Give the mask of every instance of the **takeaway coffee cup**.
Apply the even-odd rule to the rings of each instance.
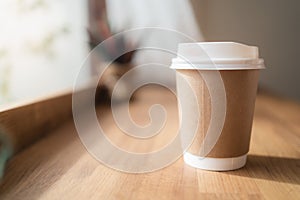
[[[248,46],[243,44],[231,42],[205,42],[203,43],[185,43],[179,44],[178,48],[177,57],[172,60],[171,68],[176,69],[177,94],[179,105],[179,109],[183,111],[180,120],[181,125],[180,133],[183,140],[186,134],[190,134],[193,122],[197,127],[192,144],[184,153],[184,162],[194,167],[207,170],[220,171],[232,170],[240,168],[245,165],[249,148],[254,109],[259,75],[259,71],[264,68],[264,61],[258,57],[258,48],[254,46]],[[193,97],[197,100],[192,102]],[[187,92],[190,89],[192,93]]]

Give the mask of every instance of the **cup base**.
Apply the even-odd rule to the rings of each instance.
[[[238,157],[226,158],[220,158],[202,157],[196,156],[187,152],[185,153],[184,154],[184,162],[189,165],[193,167],[205,170],[214,171],[226,171],[238,169],[242,167],[246,164],[247,156],[247,154]]]

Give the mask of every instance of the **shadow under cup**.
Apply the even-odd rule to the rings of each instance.
[[[260,68],[261,70],[264,64],[254,65],[240,65],[236,64],[234,68],[227,65],[218,65],[210,69],[201,66],[198,68],[178,65],[173,61],[171,68],[176,69],[177,95],[180,109],[185,110],[185,114],[181,115],[181,137],[183,137],[192,130],[185,125],[186,117],[190,121],[196,121],[195,117],[199,117],[198,122],[198,127],[193,142],[189,148],[184,154],[184,159],[185,163],[197,168],[216,171],[224,171],[237,169],[242,167],[246,164],[247,154],[249,150],[250,141],[253,118]],[[209,126],[221,126],[220,121],[214,121],[213,108],[212,97],[210,91],[218,90],[218,85],[210,82],[209,89],[204,77],[215,77],[216,73],[222,79],[226,97],[218,99],[218,94],[214,98],[225,105],[225,114],[224,125],[219,133],[209,131]],[[199,44],[209,45],[208,54],[215,50],[212,46],[216,46],[219,52],[223,48],[227,49],[224,54],[228,57],[228,52],[233,51],[232,54],[239,54],[240,47],[244,50],[258,51],[257,49],[241,44],[240,43],[195,43]],[[189,86],[196,98],[196,104],[189,101],[192,97],[187,95],[187,87]],[[213,142],[206,139],[213,134],[217,135]],[[193,114],[198,108],[199,116]],[[251,59],[243,58],[239,60],[249,60]],[[257,56],[258,52],[252,55]],[[238,60],[238,55],[234,60]],[[218,110],[216,111],[218,116]]]

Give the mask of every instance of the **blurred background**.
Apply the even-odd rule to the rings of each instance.
[[[88,39],[85,29],[88,21],[88,16],[87,3],[83,1],[62,0],[64,1],[53,0],[0,0],[0,104],[3,103],[38,97],[52,93],[72,87],[75,78],[82,62],[89,50],[87,45]]]
[[[299,20],[299,13],[300,1],[295,0],[283,1],[261,0],[244,1],[232,0],[223,1],[211,0],[125,0],[0,0],[0,105],[24,99],[33,98],[72,87],[81,66],[90,50],[114,34],[134,28],[151,27],[159,27],[179,31],[198,41],[235,41],[259,47],[261,56],[265,61],[267,69],[262,72],[260,83],[260,88],[288,98],[300,100],[300,86],[298,77],[300,70],[297,57],[299,52],[298,48],[300,31]],[[158,44],[163,48],[176,49],[178,43],[185,42],[180,38],[165,38],[161,35],[143,35],[133,38],[123,38],[102,49],[99,53],[99,59],[91,63],[90,72],[84,75],[87,82],[96,74],[98,66],[121,49],[131,48],[133,46]],[[126,54],[116,60],[111,70],[106,75],[106,80],[101,87],[111,90],[118,78],[133,66],[151,62],[163,63],[167,68],[175,55],[164,55],[159,53],[138,51]],[[149,80],[165,78],[165,74],[138,74],[138,76]],[[170,78],[170,83],[174,83],[174,79]]]

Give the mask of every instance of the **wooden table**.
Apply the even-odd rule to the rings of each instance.
[[[195,169],[186,165],[181,158],[171,165],[159,171],[143,174],[127,174],[109,168],[96,161],[86,150],[79,139],[72,121],[66,124],[15,156],[8,164],[5,175],[0,186],[0,199],[217,199],[300,199],[300,120],[300,105],[291,101],[263,94],[258,96],[257,100],[251,144],[247,165],[240,170],[225,172],[212,172]],[[165,89],[153,87],[148,87],[139,91],[136,99],[130,107],[134,119],[141,124],[149,122],[147,110],[151,104],[156,103],[163,104],[168,112],[168,118],[167,123],[163,131],[166,139],[176,131],[178,122],[177,117],[177,106],[175,97]],[[123,140],[121,134],[114,124],[109,109],[103,106],[98,109],[99,120],[112,140],[123,148],[133,148],[137,146],[145,146],[136,141]],[[162,146],[161,142],[155,142],[154,147]],[[149,148],[136,148],[142,151],[149,150]]]

